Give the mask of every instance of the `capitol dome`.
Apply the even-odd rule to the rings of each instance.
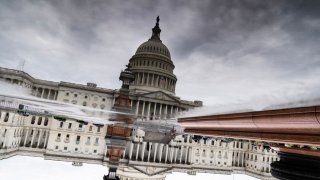
[[[136,54],[151,53],[155,53],[163,55],[170,59],[171,59],[170,53],[168,49],[161,41],[162,40],[157,40],[149,39],[149,40],[145,42],[139,46],[136,52]]]
[[[171,59],[170,51],[162,42],[160,38],[160,34],[161,30],[159,26],[159,18],[158,16],[156,24],[152,30],[152,35],[150,39],[139,46],[134,56],[129,61],[132,68],[132,71],[135,75],[135,81],[130,85],[130,89],[134,90],[139,93],[142,93],[160,91],[173,95],[175,94],[175,88],[177,80],[176,76],[172,73],[175,67]]]

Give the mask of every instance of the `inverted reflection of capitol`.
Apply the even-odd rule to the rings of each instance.
[[[229,174],[236,173],[245,174],[256,177],[260,179],[267,179],[272,178],[270,174],[270,162],[277,160],[277,153],[270,149],[264,149],[263,146],[256,145],[249,141],[236,140],[213,138],[199,138],[186,134],[182,136],[178,136],[168,144],[140,142],[128,142],[124,153],[120,161],[120,166],[118,170],[119,177],[128,177],[130,175],[143,173],[138,177],[148,179],[153,178],[158,179],[164,179],[167,174],[173,172],[185,172],[191,174],[200,173]],[[77,162],[73,164],[90,163],[103,165],[107,166],[109,160],[106,156],[105,136],[107,127],[88,123],[87,125],[70,120],[66,120],[65,122],[42,116],[33,116],[25,117],[9,111],[1,110],[0,131],[0,158],[3,159],[18,155],[22,155],[42,157],[48,160],[55,160]]]
[[[242,140],[197,136],[190,134],[184,134],[176,136],[167,143],[145,141],[148,137],[133,133],[125,145],[125,149],[119,160],[119,166],[116,173],[122,179],[165,179],[166,175],[173,172],[183,172],[192,175],[199,173],[228,174],[245,174],[262,179],[273,179],[270,173],[270,163],[279,159],[277,153],[256,142]],[[106,137],[108,126],[102,123],[80,121],[68,118],[58,118],[44,112],[35,112],[28,116],[16,112],[21,102],[3,98],[0,104],[0,160],[17,155],[33,156],[42,157],[47,160],[54,160],[71,162],[74,166],[81,166],[83,162],[106,166],[110,166],[110,159],[108,155]],[[173,72],[175,67],[171,59],[170,52],[160,39],[160,32],[159,21],[153,29],[151,38],[146,42],[140,45],[135,54],[130,60],[130,65],[135,76],[134,82],[130,83],[130,103],[133,111],[140,121],[156,121],[173,118],[182,111],[202,106],[202,101],[185,101],[175,95],[175,88],[177,79]],[[0,68],[0,78],[7,82],[23,86],[31,90],[32,95],[39,98],[72,104],[84,107],[88,107],[98,110],[110,110],[114,105],[116,99],[119,95],[119,91],[97,87],[93,82],[83,85],[65,82],[54,82],[37,79],[22,71]],[[98,111],[85,111],[90,116],[101,117],[102,113]]]

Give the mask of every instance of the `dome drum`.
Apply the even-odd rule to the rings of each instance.
[[[158,18],[155,26],[152,30],[152,34],[151,38],[147,41],[141,44],[137,49],[135,55],[131,58],[129,62],[132,67],[132,71],[135,75],[135,80],[130,84],[130,89],[138,89],[143,92],[162,91],[174,95],[175,93],[175,88],[177,80],[176,76],[172,73],[175,67],[171,59],[170,51],[162,42],[160,38],[160,34],[161,30],[159,26],[159,20]]]

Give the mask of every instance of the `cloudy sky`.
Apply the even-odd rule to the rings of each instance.
[[[320,98],[320,1],[300,0],[227,0],[163,0],[159,1],[143,0],[128,1],[120,0],[77,0],[25,1],[0,0],[0,66],[10,68],[21,68],[21,63],[25,61],[24,70],[34,77],[48,80],[76,82],[78,83],[95,82],[101,87],[116,89],[120,87],[118,79],[120,71],[134,54],[138,46],[151,36],[151,29],[154,25],[156,16],[160,15],[161,39],[171,51],[172,59],[176,67],[175,72],[178,78],[176,94],[185,99],[192,100],[196,99],[203,100],[205,105],[217,106],[217,105],[267,101],[272,102],[282,102]],[[16,168],[3,170],[4,162],[0,162],[1,172],[12,172],[7,176],[8,180]]]
[[[197,1],[173,0],[150,1],[146,0],[129,1],[109,0],[83,0],[21,1],[1,0],[0,5],[0,67],[21,68],[21,62],[25,61],[24,70],[34,77],[56,81],[67,81],[80,83],[97,82],[99,86],[117,90],[120,86],[118,79],[119,73],[134,53],[139,45],[148,39],[151,35],[151,29],[154,25],[156,16],[160,15],[161,38],[171,51],[172,59],[176,67],[174,71],[178,78],[176,94],[185,99],[192,100],[196,99],[203,100],[205,105],[215,105],[253,101],[257,99],[286,100],[292,100],[297,97],[302,98],[309,98],[320,97],[319,93],[320,83],[320,1],[300,0],[272,0],[266,1],[258,0],[201,0]]]

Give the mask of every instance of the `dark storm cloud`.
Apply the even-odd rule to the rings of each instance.
[[[172,58],[176,66],[175,72],[178,78],[177,95],[191,100],[196,98],[203,100],[208,104],[215,104],[241,102],[262,97],[270,99],[292,99],[292,97],[313,97],[320,96],[318,92],[320,85],[318,78],[320,74],[320,13],[320,1],[292,0],[288,1],[274,0],[264,1],[250,0],[203,0],[197,1],[175,0],[154,1],[144,0],[133,1],[79,0],[57,1],[0,1],[0,66],[15,68],[21,60],[26,59],[25,70],[35,77],[60,81],[59,80],[83,83],[90,81],[96,82],[101,86],[113,89],[120,86],[118,79],[119,72],[134,53],[137,47],[151,36],[151,29],[155,23],[155,17],[160,15],[161,38],[171,51]]]

